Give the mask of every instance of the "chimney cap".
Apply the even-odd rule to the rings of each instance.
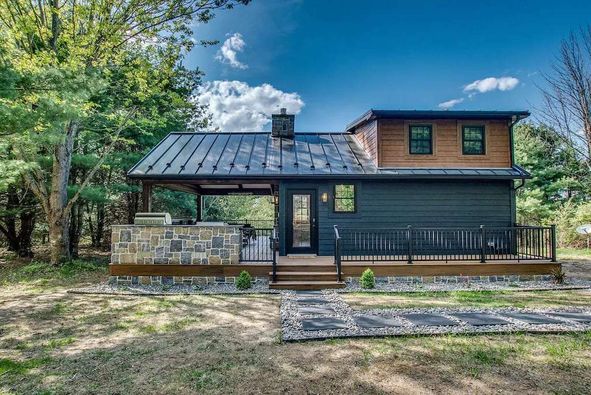
[[[287,109],[285,108],[281,108],[280,110],[280,114],[284,115],[287,114]]]

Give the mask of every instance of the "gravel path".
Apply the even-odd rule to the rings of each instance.
[[[564,284],[555,284],[551,282],[535,282],[531,281],[508,283],[462,283],[432,284],[378,283],[374,289],[364,289],[359,286],[358,282],[348,283],[346,288],[335,290],[339,293],[358,292],[373,293],[396,292],[415,292],[436,291],[445,292],[462,290],[479,291],[532,291],[555,290],[570,290],[591,288],[591,281],[581,280],[572,280]],[[142,295],[163,296],[181,294],[185,295],[192,294],[277,294],[281,291],[270,289],[267,282],[257,282],[248,290],[237,290],[234,284],[229,283],[223,284],[212,284],[200,286],[192,285],[126,285],[98,284],[69,290],[70,293],[83,294]]]
[[[69,293],[82,294],[128,295],[135,296],[161,296],[172,295],[233,294],[279,294],[281,291],[269,289],[268,283],[255,283],[251,288],[244,290],[238,290],[234,284],[212,284],[203,286],[187,285],[173,285],[169,286],[157,285],[124,285],[98,284],[85,287],[68,290]]]
[[[591,309],[535,309],[501,308],[488,309],[478,308],[426,308],[380,309],[362,311],[355,311],[334,291],[311,292],[301,293],[290,291],[283,291],[280,311],[282,323],[282,339],[288,341],[358,337],[420,335],[529,332],[534,333],[555,333],[591,330]]]

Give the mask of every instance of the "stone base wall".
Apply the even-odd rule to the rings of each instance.
[[[210,277],[199,277],[195,276],[189,277],[165,276],[111,276],[109,280],[109,284],[116,285],[160,285],[164,286],[171,285],[189,285],[198,286],[212,284],[234,284],[236,277],[226,277],[222,276]],[[253,282],[260,284],[268,284],[268,277],[253,277]]]
[[[111,264],[238,264],[241,245],[239,226],[180,226],[170,225],[166,226],[142,225],[113,225],[112,229],[111,248]]]
[[[435,283],[437,284],[472,283],[504,282],[539,281],[552,281],[555,277],[551,275],[493,275],[489,276],[407,276],[385,277],[376,277],[376,283],[383,283],[416,284],[431,284]],[[347,282],[359,282],[359,277],[348,277],[344,280]]]

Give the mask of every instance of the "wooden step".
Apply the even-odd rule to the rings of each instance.
[[[286,271],[277,271],[276,275],[278,281],[309,281],[307,280],[316,281],[336,281],[337,277],[336,271],[320,272]],[[272,272],[269,272],[269,278],[272,279]]]
[[[277,265],[277,271],[284,272],[336,272],[336,266],[333,264],[288,264],[282,263]]]
[[[270,282],[268,286],[272,289],[280,289],[303,290],[317,290],[326,289],[345,288],[345,282],[329,281],[278,281],[276,282]]]

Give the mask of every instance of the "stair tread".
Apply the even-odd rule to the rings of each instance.
[[[270,284],[281,284],[290,285],[311,284],[346,284],[343,282],[334,281],[316,280],[307,280],[303,281],[295,280],[290,280],[284,281],[280,280],[275,282],[270,282]]]
[[[298,271],[277,271],[276,274],[279,275],[330,275],[335,275],[336,277],[337,273],[335,271],[325,272],[318,272]],[[272,272],[269,272],[269,275],[272,275]]]

